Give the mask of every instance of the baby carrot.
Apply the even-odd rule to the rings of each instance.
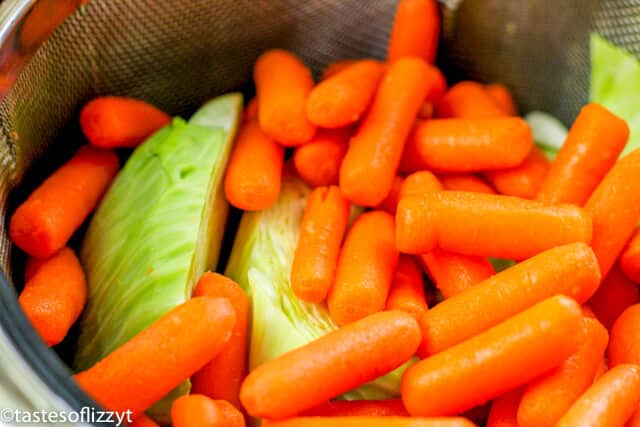
[[[391,214],[395,215],[397,207],[398,202],[401,195],[401,190],[403,186],[405,180],[402,176],[396,175],[393,181],[391,190],[385,198],[375,209],[382,210]]]
[[[640,401],[640,367],[629,364],[623,364],[613,368],[606,373],[587,390],[572,406],[557,423],[556,427],[622,427],[631,417],[637,408]]]
[[[498,397],[493,400],[491,406],[487,422],[486,427],[519,427],[517,417],[518,406],[522,395],[522,388],[518,388],[507,392]]]
[[[143,414],[140,414],[134,419],[132,424],[130,424],[130,427],[159,427],[159,424],[158,424],[153,420],[149,417]]]
[[[412,257],[405,255],[401,255],[395,272],[386,305],[386,310],[402,310],[414,315],[417,319],[429,310],[425,299],[424,284],[421,270]]]
[[[605,358],[602,358],[596,369],[596,371],[594,377],[594,382],[600,378],[608,369],[607,364]]]
[[[501,170],[487,171],[483,174],[497,190],[501,194],[519,197],[529,199],[535,199],[550,168],[551,164],[545,155],[538,147],[534,146],[521,164],[515,167]]]
[[[596,319],[584,318],[584,339],[575,353],[565,360],[562,364],[528,384],[525,389],[518,410],[518,427],[554,427],[558,421],[568,410],[577,399],[592,385],[597,367],[602,362],[608,339],[608,332]]]
[[[628,277],[635,282],[640,282],[640,229],[636,229],[620,258],[620,266],[627,277]]]
[[[568,205],[551,206],[544,203],[507,196],[465,192],[445,191],[425,194],[419,197],[407,197],[400,200],[396,216],[396,235],[398,250],[407,253],[426,253],[437,247],[456,253],[522,260],[553,247],[574,242],[591,242],[592,222],[588,212],[576,206]]]
[[[305,417],[293,418],[281,421],[270,421],[266,420],[262,423],[262,427],[368,427],[372,426],[379,427],[475,427],[475,424],[465,418],[457,417],[421,418],[410,417],[358,416],[350,417]]]
[[[336,323],[342,325],[355,321],[383,309],[386,301],[395,269],[397,265],[399,255],[395,245],[393,218],[385,212],[379,211],[371,211],[359,216],[349,230],[339,256],[334,283],[329,293],[327,301],[329,312]]]
[[[119,162],[114,152],[94,148],[90,146],[84,146],[67,162],[46,179],[17,209],[12,216],[9,225],[9,234],[12,241],[20,248],[32,256],[38,258],[48,258],[65,246],[69,239],[96,206],[118,170]]]
[[[245,427],[244,416],[233,405],[224,400],[213,400],[206,396],[198,394],[181,396],[173,402],[171,409],[171,418],[173,427]]]
[[[399,0],[390,36],[387,56],[390,62],[406,57],[419,57],[431,63],[435,61],[438,45],[440,29],[440,16],[437,2],[433,0]]]
[[[636,304],[627,308],[618,318],[613,325],[611,331],[611,335],[607,351],[608,361],[610,367],[625,363],[640,364],[640,343],[638,339],[638,332],[640,329],[640,304]]]
[[[564,296],[554,296],[520,313],[490,329],[438,354],[428,357],[409,367],[404,375],[402,383],[402,399],[409,413],[414,416],[439,416],[459,413],[498,396],[507,391],[524,384],[559,364],[576,350],[581,340],[582,316],[579,305],[571,299]]]
[[[399,192],[398,203],[400,199],[410,197],[418,197],[424,194],[430,193],[442,190],[442,185],[437,177],[432,173],[428,171],[418,171],[408,176],[403,182]]]
[[[469,173],[461,173],[457,174],[446,174],[439,177],[445,190],[460,191],[464,191],[491,194],[496,194],[496,191],[480,177]]]
[[[410,314],[400,311],[386,311],[377,313],[341,328],[305,345],[266,362],[249,374],[242,387],[241,400],[248,413],[253,416],[274,419],[286,418],[311,408],[347,391],[372,380],[400,366],[412,357],[420,341],[419,329],[415,320]],[[293,389],[305,390],[292,399],[290,394]]]
[[[80,124],[84,134],[92,145],[102,148],[135,147],[156,131],[170,123],[171,117],[156,107],[144,101],[132,98],[109,96],[95,98],[84,106],[80,114]]]
[[[255,98],[251,99],[245,107],[243,113],[243,122],[252,121],[252,120],[256,120],[258,116],[258,103],[257,98],[253,97]]]
[[[338,60],[328,64],[323,70],[319,81],[323,81],[334,76],[335,75],[349,67],[359,61],[358,60],[348,59],[343,60]]]
[[[240,408],[239,393],[242,381],[246,375],[248,337],[248,309],[249,303],[246,294],[236,282],[220,274],[207,272],[199,279],[193,297],[226,298],[233,305],[236,320],[229,339],[218,355],[191,377],[192,387],[192,392],[202,394],[214,399],[220,399],[225,400]]]
[[[41,259],[30,257],[26,260],[24,279],[25,283],[29,281],[37,272],[44,263],[46,263],[47,259]]]
[[[263,132],[257,122],[253,121],[244,123],[238,135],[230,158],[225,177],[225,194],[228,201],[234,206],[241,209],[250,211],[267,209],[277,200],[280,190],[284,156],[284,149]]]
[[[629,137],[629,128],[626,122],[599,104],[591,103],[582,109],[572,126],[565,141],[554,160],[536,199],[551,203],[570,203],[581,205],[585,202],[605,175],[614,164],[626,144]]]
[[[640,427],[640,408],[638,408],[627,422],[624,427]]]
[[[470,172],[514,167],[522,163],[533,147],[533,139],[530,127],[523,119],[516,117],[502,117],[491,119],[436,119],[423,121],[415,126],[406,144],[400,170],[409,171],[426,169],[447,172]]]
[[[486,258],[459,254],[448,252],[437,248],[428,253],[420,256],[429,276],[445,298],[453,296],[487,279],[495,274],[494,268]]]
[[[293,260],[291,272],[291,286],[294,293],[297,297],[307,302],[320,303],[324,301],[333,282],[341,246],[348,223],[350,211],[350,204],[343,196],[337,186],[318,187],[309,195],[300,228],[300,233]]]
[[[109,410],[122,411],[131,410],[134,416],[140,414],[215,357],[222,349],[230,337],[235,320],[234,308],[227,300],[204,297],[197,297],[177,306],[127,342],[90,368],[75,375],[76,382],[95,400]]]
[[[342,71],[321,82],[312,90],[307,99],[306,106],[307,116],[312,123],[327,128],[334,128],[347,126],[359,120],[365,112],[372,100],[385,71],[385,65],[377,61],[371,60],[360,60]]]
[[[461,342],[490,328],[541,301],[554,295],[561,294],[574,299],[581,305],[591,296],[601,281],[596,259],[591,249],[582,242],[553,248],[513,266],[458,294],[446,299],[429,310],[421,323],[424,345],[427,354],[434,354]]]
[[[27,280],[18,300],[27,317],[43,339],[50,347],[62,341],[73,324],[78,318],[84,307],[86,300],[86,278],[78,259],[72,250],[65,247],[51,258],[43,261],[32,277]]]
[[[469,81],[463,81],[452,86],[441,99],[437,106],[437,113],[440,118],[466,118],[470,119],[495,118],[509,116],[502,109],[492,98],[480,83]]]
[[[502,109],[505,114],[512,116],[517,116],[518,114],[517,108],[514,100],[512,95],[510,91],[505,85],[498,83],[493,83],[485,86],[485,89],[489,96],[494,102],[497,105]]]
[[[305,110],[307,99],[314,85],[313,79],[310,71],[302,61],[292,53],[278,49],[272,49],[262,54],[256,62],[254,69],[254,79],[258,101],[258,117],[260,125],[264,132],[272,138],[285,146],[296,146],[310,141],[315,131],[315,125],[308,120]]]
[[[597,187],[585,205],[585,209],[591,213],[593,221],[593,237],[592,246],[599,261],[601,271],[604,277],[609,271],[635,230],[640,216],[640,149],[636,149],[617,162]]]
[[[341,128],[337,129],[319,129],[310,142],[302,145],[296,148],[293,155],[293,164],[299,176],[308,184],[313,187],[325,186],[338,184],[340,167],[347,150],[351,130],[347,128]]]
[[[632,305],[640,303],[640,297],[637,284],[633,282],[621,271],[619,266],[616,263],[604,279],[598,289],[588,302],[590,306],[598,319],[606,328],[610,330],[615,321],[625,309]]]
[[[391,64],[378,90],[376,96],[358,131],[351,141],[340,170],[340,186],[344,194],[352,201],[363,206],[376,206],[385,198],[390,191],[407,137],[420,108],[432,83],[429,78],[429,65],[420,59],[412,58],[403,58]]]
[[[388,417],[395,416],[408,416],[401,399],[389,399],[387,400],[362,400],[348,401],[342,400],[330,401],[315,407],[303,413],[302,416],[309,417],[333,417],[374,416],[379,417],[384,416]]]

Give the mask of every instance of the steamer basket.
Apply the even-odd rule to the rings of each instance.
[[[15,297],[23,285],[21,276],[23,256],[11,248],[5,229],[6,220],[14,207],[46,175],[65,160],[82,141],[77,124],[78,109],[93,96],[104,94],[128,95],[145,99],[174,114],[188,114],[210,97],[238,88],[250,94],[252,63],[267,48],[280,47],[296,51],[317,73],[331,60],[368,57],[383,58],[397,0],[47,0],[4,0],[0,6],[0,90],[4,99],[0,107],[0,408],[31,409],[79,409],[94,404],[73,382],[63,359],[68,359],[71,345],[63,345],[55,353],[42,343],[20,310]],[[589,66],[589,32],[595,31],[640,57],[640,0],[442,0],[443,32],[439,62],[449,77],[505,82],[512,89],[522,110],[545,110],[570,123],[588,96]]]

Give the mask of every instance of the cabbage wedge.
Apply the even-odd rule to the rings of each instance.
[[[310,190],[302,181],[294,177],[284,176],[279,200],[270,208],[265,211],[244,213],[239,228],[225,274],[240,284],[249,295],[251,303],[251,331],[249,364],[252,369],[271,359],[305,344],[337,329],[337,325],[331,320],[325,305],[307,303],[298,299],[292,292],[289,279],[293,257],[299,234],[299,226]],[[406,365],[372,382],[343,395],[343,399],[383,399],[399,395],[401,377]]]
[[[75,370],[85,370],[124,343],[161,316],[190,297],[194,283],[204,271],[216,265],[228,211],[222,188],[224,172],[242,109],[242,95],[229,94],[207,102],[188,123],[179,118],[153,135],[135,150],[111,186],[91,221],[80,252],[81,259],[87,275],[89,302],[83,316],[74,365]]]

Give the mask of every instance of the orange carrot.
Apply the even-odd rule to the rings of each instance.
[[[535,199],[549,170],[551,163],[540,149],[534,146],[530,152],[521,164],[515,167],[502,170],[490,171],[485,172],[485,176],[497,190],[501,194],[519,197],[529,199]]]
[[[393,218],[385,212],[379,211],[371,211],[363,214],[358,217],[348,232],[338,260],[334,283],[329,293],[327,301],[329,312],[336,323],[342,325],[355,321],[383,309],[386,301],[395,269],[397,265],[399,255],[395,245]]]
[[[553,206],[538,202],[507,196],[465,192],[445,191],[425,194],[419,197],[400,198],[396,216],[396,237],[399,250],[406,253],[426,253],[437,247],[456,253],[522,260],[555,246],[575,242],[591,243],[592,222],[588,212],[576,206],[564,205]]]
[[[313,79],[310,71],[300,59],[290,52],[278,49],[272,49],[262,54],[256,62],[254,69],[254,79],[258,101],[258,116],[260,125],[264,132],[272,138],[285,146],[296,146],[310,141],[315,131],[315,125],[308,120],[305,110],[307,99],[314,85]]]
[[[346,59],[344,60],[338,60],[328,64],[324,69],[321,75],[320,82],[330,78],[349,67],[360,60]]]
[[[407,137],[420,108],[432,83],[429,78],[429,65],[423,61],[415,58],[405,58],[397,61],[390,66],[378,90],[372,105],[365,117],[358,131],[351,141],[340,170],[340,186],[344,194],[355,203],[365,206],[376,206],[387,196],[391,188]]]
[[[385,72],[385,65],[377,61],[371,60],[363,60],[357,62],[317,85],[309,94],[306,105],[307,116],[312,123],[327,128],[343,127],[356,122],[362,117],[373,98],[380,82]]]
[[[502,109],[505,114],[512,116],[517,116],[518,114],[517,108],[515,102],[511,93],[508,88],[504,85],[499,83],[493,83],[485,86],[485,90],[493,101],[497,105]]]
[[[61,342],[82,311],[87,299],[86,278],[78,259],[72,250],[65,247],[50,259],[43,261],[31,278],[27,281],[18,301],[27,317],[43,339],[50,347]]]
[[[388,417],[397,416],[408,416],[401,399],[389,399],[387,400],[366,400],[346,401],[344,400],[330,401],[317,406],[303,413],[302,416],[309,417],[332,417],[375,416],[380,417],[384,416]]]
[[[437,248],[427,254],[419,255],[426,269],[429,276],[445,298],[451,297],[487,279],[495,274],[494,268],[486,258],[459,254],[448,252]]]
[[[556,368],[529,383],[526,387],[518,409],[518,427],[554,427],[558,421],[568,410],[572,405],[593,383],[595,372],[602,360],[607,345],[608,337],[606,329],[596,319],[584,318],[584,339],[577,351]]]
[[[69,239],[96,206],[118,170],[118,158],[114,152],[101,150],[85,145],[68,161],[41,184],[16,210],[10,220],[9,233],[11,240],[20,248],[32,256],[38,258],[48,258],[65,246]]]
[[[426,169],[447,172],[469,172],[516,167],[522,163],[533,147],[533,139],[531,129],[523,119],[515,117],[502,117],[491,119],[436,119],[423,121],[416,125],[406,144],[401,164],[401,171],[412,171]]]
[[[633,233],[640,218],[640,165],[640,149],[636,149],[617,162],[597,187],[585,205],[585,209],[591,213],[593,221],[593,237],[592,246],[600,263],[601,271],[604,277],[609,271]]]
[[[80,6],[80,0],[44,0],[34,4],[29,13],[20,27],[17,39],[20,52],[26,54],[33,53],[40,45],[46,41],[58,26],[72,13]]]
[[[516,315],[500,324],[441,353],[429,357],[409,367],[404,375],[402,383],[402,399],[409,413],[414,416],[431,416],[456,414],[496,397],[509,390],[522,385],[561,363],[577,349],[581,340],[582,316],[579,305],[571,299],[564,296],[554,296]]]
[[[80,124],[84,134],[92,145],[101,148],[134,147],[138,145],[159,129],[171,123],[171,117],[156,107],[144,101],[132,98],[109,96],[95,98],[85,105],[80,113]]]
[[[333,282],[341,246],[348,223],[350,212],[349,202],[342,195],[337,186],[318,187],[310,195],[308,199],[300,228],[300,233],[294,256],[291,272],[291,286],[294,293],[297,297],[307,302],[320,303],[324,301]]]
[[[435,61],[438,45],[440,29],[440,15],[436,0],[400,0],[397,7],[389,41],[387,59],[392,62],[405,57],[419,57],[431,63]]]
[[[581,205],[585,202],[602,179],[614,164],[625,146],[629,137],[629,128],[626,122],[599,104],[591,103],[582,109],[572,126],[565,141],[554,160],[536,199],[551,203],[570,203]]]
[[[624,427],[640,427],[640,408],[637,408],[633,415],[632,416],[627,422]]]
[[[159,427],[159,424],[158,424],[153,420],[149,417],[143,414],[141,414],[136,417],[132,424],[130,424],[130,427]]]
[[[598,380],[599,378],[605,374],[608,369],[607,364],[605,358],[602,358],[596,369],[596,372],[594,376],[594,382]]]
[[[425,120],[434,118],[433,117],[435,108],[432,102],[425,101],[421,107],[417,118],[420,119]]]
[[[359,416],[347,417],[305,417],[293,418],[281,421],[263,421],[262,427],[367,427],[371,426],[380,427],[476,427],[471,421],[461,417],[455,417],[423,418],[407,417]]]
[[[37,272],[43,264],[47,262],[47,259],[41,259],[30,257],[26,260],[24,279],[25,283],[29,281]]]
[[[606,373],[583,394],[564,415],[556,425],[558,427],[622,427],[630,419],[640,402],[640,366],[624,364],[613,368]]]
[[[479,193],[496,194],[496,191],[487,183],[481,178],[472,174],[464,174],[448,174],[440,176],[440,180],[446,190],[475,192]]]
[[[245,427],[244,416],[231,404],[224,400],[213,400],[206,396],[198,394],[182,396],[175,400],[171,408],[171,418],[173,427]]]
[[[407,313],[400,311],[385,311],[365,318],[341,328],[305,345],[266,362],[249,374],[242,387],[241,400],[248,413],[253,416],[274,419],[286,418],[311,408],[345,392],[372,380],[400,366],[412,357],[420,341],[419,328],[414,318]],[[293,389],[305,390],[292,399],[290,394]]]
[[[637,283],[640,282],[640,229],[636,229],[620,258],[620,266],[627,277]]]
[[[611,367],[625,363],[640,364],[640,343],[638,339],[638,332],[640,329],[640,304],[636,304],[627,308],[618,318],[613,325],[607,353],[609,365]]]
[[[257,120],[258,114],[258,103],[257,98],[252,98],[245,107],[243,113],[243,122],[251,121],[253,120]]]
[[[522,393],[522,389],[518,388],[507,392],[496,398],[492,402],[486,427],[518,427],[517,417],[518,405],[519,405]]]
[[[235,320],[234,308],[228,300],[199,297],[187,301],[173,309],[90,368],[75,375],[76,381],[92,398],[109,410],[122,411],[131,410],[134,417],[140,414],[215,357],[222,349],[230,337]]]
[[[403,310],[413,315],[418,318],[425,314],[428,309],[427,304],[425,299],[424,284],[421,271],[414,259],[406,255],[401,255],[395,272],[386,305],[386,310]]]
[[[407,177],[402,184],[399,193],[398,201],[403,198],[418,197],[424,194],[430,193],[442,190],[442,185],[437,177],[432,173],[428,171],[420,171],[412,174]]]
[[[228,201],[235,207],[249,211],[267,209],[277,200],[280,190],[284,156],[284,150],[272,139],[263,132],[257,122],[253,121],[244,123],[237,137],[227,168],[225,179],[225,194]]]
[[[625,309],[635,304],[640,303],[640,297],[637,284],[628,279],[623,273],[618,265],[614,265],[607,276],[604,279],[596,292],[589,301],[589,304],[599,320],[609,331],[615,321]]]
[[[337,185],[339,181],[339,173],[341,164],[348,147],[347,143],[351,133],[351,129],[346,128],[338,129],[319,129],[310,142],[296,148],[293,155],[293,162],[298,175],[308,184],[313,187],[332,185]]]
[[[444,75],[437,67],[433,66],[428,69],[429,79],[432,83],[429,88],[426,98],[425,103],[431,103],[430,113],[431,112],[430,116],[434,116],[435,112],[436,105],[445,94],[448,88],[446,79]],[[423,106],[424,109],[424,103]]]
[[[374,208],[376,209],[385,211],[395,216],[398,202],[401,195],[401,190],[403,186],[405,179],[397,174],[393,181],[391,190],[382,202]]]
[[[227,298],[234,308],[236,320],[230,337],[227,343],[215,358],[192,376],[192,392],[202,394],[214,399],[220,399],[228,401],[240,409],[239,393],[242,381],[246,375],[248,338],[248,299],[245,293],[237,283],[230,279],[217,273],[206,272],[199,280],[194,293],[194,297],[212,297]]]
[[[576,243],[551,249],[509,268],[462,292],[443,301],[430,309],[421,322],[424,348],[427,354],[434,354],[459,343],[490,328],[541,301],[554,295],[561,294],[574,299],[581,305],[591,296],[601,281],[594,253],[585,243]]]
[[[441,99],[437,106],[437,113],[439,117],[446,118],[466,118],[470,119],[493,118],[504,117],[508,115],[502,109],[492,98],[480,83],[469,81],[463,81],[452,86]]]

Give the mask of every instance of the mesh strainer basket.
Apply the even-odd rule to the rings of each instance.
[[[21,287],[21,278],[12,274],[12,267],[22,262],[7,240],[4,223],[13,206],[82,142],[75,119],[81,104],[100,94],[126,95],[145,99],[174,114],[188,114],[210,97],[235,89],[250,91],[252,65],[257,56],[267,48],[280,47],[297,52],[316,73],[331,60],[368,57],[383,58],[397,0],[93,0],[81,6],[81,0],[5,0],[0,7],[0,68],[11,89],[0,106],[0,405],[19,408],[79,408],[93,404],[69,379],[69,372],[59,356],[42,344],[17,307],[15,290]],[[523,112],[534,109],[547,111],[570,123],[588,96],[589,64],[589,33],[593,30],[640,57],[640,0],[441,0],[444,21],[440,63],[450,78],[468,77],[484,81],[502,81],[512,88]],[[42,29],[25,37],[33,29],[36,18],[43,22]],[[78,7],[52,35],[55,24]]]

